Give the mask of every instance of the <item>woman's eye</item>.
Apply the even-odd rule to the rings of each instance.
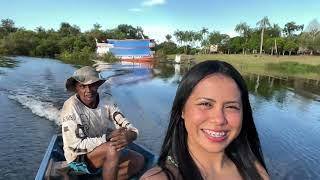
[[[238,110],[240,110],[240,108],[236,106],[227,106],[227,108]]]
[[[205,102],[203,102],[198,105],[206,107],[211,107],[212,106],[211,103]]]

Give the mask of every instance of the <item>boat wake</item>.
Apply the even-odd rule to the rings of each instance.
[[[60,121],[59,120],[59,114],[60,110],[56,107],[55,107],[54,103],[47,100],[43,99],[37,95],[31,95],[29,92],[20,90],[21,91],[9,91],[9,93],[8,98],[15,101],[19,103],[25,108],[27,108],[31,110],[33,114],[37,115],[38,116],[43,117],[51,121],[54,121],[57,125],[61,125]]]

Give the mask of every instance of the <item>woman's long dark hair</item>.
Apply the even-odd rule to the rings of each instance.
[[[188,180],[203,179],[199,169],[192,158],[190,154],[187,142],[187,132],[185,126],[184,121],[181,117],[182,112],[187,100],[191,94],[194,88],[201,80],[209,75],[219,73],[227,76],[233,79],[236,83],[241,93],[241,98],[243,106],[243,117],[242,128],[236,139],[231,142],[225,151],[226,155],[233,161],[243,179],[252,180],[262,179],[256,167],[255,161],[258,161],[266,170],[266,168],[261,149],[259,139],[253,119],[251,107],[249,101],[248,91],[245,82],[239,72],[231,65],[225,62],[216,60],[211,60],[199,63],[190,69],[183,77],[178,87],[171,111],[170,121],[160,154],[158,164],[169,179],[174,179],[173,173],[166,167],[166,160],[169,155],[173,157],[178,164],[178,170],[183,179]]]

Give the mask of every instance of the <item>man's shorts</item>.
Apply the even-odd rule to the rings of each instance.
[[[88,162],[86,154],[84,154],[77,156],[77,157],[74,161],[68,164],[68,167],[78,174],[86,174],[97,175],[102,173],[102,169],[100,168],[95,168],[89,165],[91,164]],[[120,156],[127,156],[129,152],[129,150],[125,148],[119,153],[121,153]]]

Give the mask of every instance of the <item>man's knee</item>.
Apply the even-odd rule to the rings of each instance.
[[[116,150],[117,149],[110,144],[112,143],[105,143],[101,145],[103,149],[105,156],[107,160],[118,159],[119,159],[120,155],[120,152]]]

